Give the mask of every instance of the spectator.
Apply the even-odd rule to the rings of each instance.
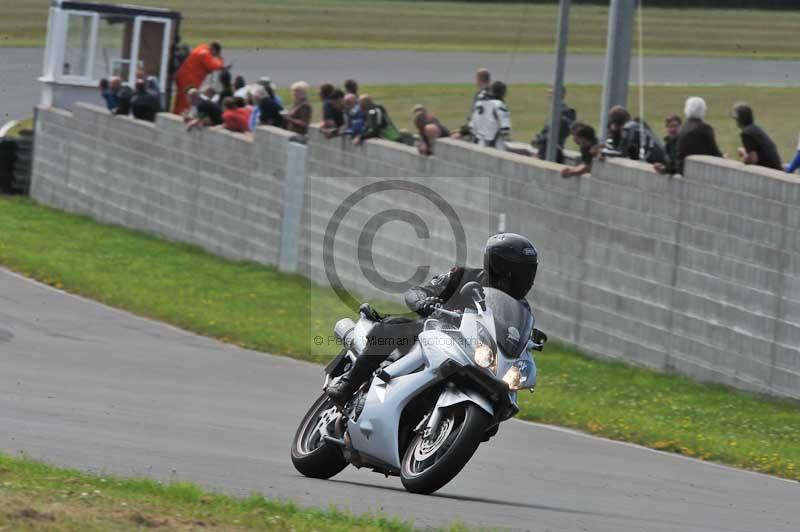
[[[260,116],[262,108],[261,103],[267,95],[266,90],[260,85],[256,85],[251,91],[252,107],[248,124],[249,124],[249,130],[254,131],[257,125],[260,124]]]
[[[332,84],[328,83],[324,83],[320,86],[319,93],[320,101],[322,102],[323,106],[329,99],[335,88]]]
[[[785,169],[787,173],[794,173],[800,166],[800,140],[799,140],[796,153],[794,158],[791,163],[787,165]]]
[[[644,160],[650,164],[665,163],[664,149],[660,142],[647,123],[642,121],[639,117],[632,119],[627,111],[620,106],[615,106],[609,111],[608,130],[608,136],[602,151],[603,156],[610,157],[624,157],[634,160]]]
[[[262,99],[259,105],[259,113],[258,120],[260,124],[282,128],[286,127],[284,116],[284,111],[282,106],[274,92],[270,83],[265,88],[266,94]]]
[[[219,101],[221,100],[217,97],[217,93],[214,87],[209,85],[203,89],[202,94],[203,98],[207,100],[215,101]]]
[[[357,136],[360,134],[365,122],[365,117],[360,107],[356,94],[352,93],[348,93],[344,96],[343,101],[345,112],[346,122],[345,126],[341,132],[343,134]]]
[[[220,85],[220,89],[214,100],[218,104],[227,97],[233,97],[234,93],[232,82],[232,75],[229,69],[224,69],[219,72],[218,79]]]
[[[147,84],[145,80],[139,79],[136,83],[134,95],[132,96],[130,106],[134,118],[154,122],[157,114],[161,109],[159,98],[151,93],[147,89]]]
[[[742,146],[737,151],[743,163],[762,166],[778,170],[784,170],[781,161],[776,145],[763,129],[754,123],[754,115],[751,107],[744,103],[740,102],[734,105],[732,115],[741,131]]]
[[[132,92],[130,88],[122,83],[121,78],[117,76],[112,76],[110,80],[102,79],[99,84],[101,95],[105,101],[107,107],[112,114],[120,114],[125,115],[129,114],[130,106],[130,99],[132,96]]]
[[[596,135],[594,128],[586,124],[575,121],[570,127],[570,131],[574,142],[578,145],[580,150],[581,160],[579,164],[573,167],[569,167],[562,169],[561,173],[562,177],[578,176],[591,172],[593,158],[600,152],[601,147]]]
[[[158,78],[154,76],[148,76],[146,79],[146,88],[147,92],[151,94],[157,98],[161,103],[161,98],[162,96]]]
[[[278,105],[282,106],[282,100],[279,96],[275,94],[275,86],[272,82],[270,77],[266,76],[262,76],[259,80],[258,84],[261,85],[270,96]]]
[[[345,95],[352,94],[358,99],[359,95],[358,91],[359,87],[357,82],[353,78],[345,80],[343,85],[344,87]]]
[[[249,113],[245,107],[238,105],[235,98],[230,97],[226,97],[223,101],[222,105],[224,110],[222,114],[223,126],[226,130],[242,133],[245,133],[249,131],[248,121],[249,117]]]
[[[112,110],[112,113],[118,115],[126,115],[130,114],[130,104],[133,93],[132,89],[129,86],[122,83],[121,78],[115,76],[110,79],[110,88],[116,96],[117,102],[116,108]]]
[[[502,82],[496,81],[491,85],[489,94],[483,99],[476,101],[468,126],[473,138],[473,142],[482,146],[504,150],[506,141],[510,139],[511,127],[510,113],[504,101],[506,93],[506,85]]]
[[[718,157],[723,156],[717,145],[713,128],[704,121],[707,110],[706,102],[701,97],[689,97],[686,101],[684,111],[686,119],[681,128],[677,142],[678,146],[677,172],[682,174],[686,157],[693,155],[708,155]]]
[[[108,110],[111,111],[117,106],[116,94],[115,96],[110,89],[110,84],[108,79],[104,78],[99,81],[99,87],[101,94],[101,96],[105,102]]]
[[[617,105],[610,109],[608,115],[606,137],[603,149],[603,154],[613,156],[623,156],[622,141],[623,129],[627,123],[631,121],[631,117],[628,111],[621,106]]]
[[[290,88],[293,99],[293,105],[285,116],[286,124],[288,130],[301,135],[307,134],[312,115],[312,108],[308,100],[307,93],[309,86],[305,81],[299,81],[292,84]]]
[[[321,125],[322,132],[326,137],[330,138],[338,134],[345,124],[344,107],[343,101],[344,97],[343,91],[339,89],[333,89],[326,102],[323,103],[323,121]]]
[[[667,174],[672,175],[677,172],[678,150],[678,138],[682,122],[680,116],[676,115],[671,115],[665,118],[666,137],[664,137],[665,155],[665,162],[654,162],[654,167],[657,172],[661,174]]]
[[[477,102],[486,99],[490,92],[491,86],[491,75],[489,70],[485,68],[481,68],[476,71],[475,78],[477,89],[473,97],[470,112],[467,118],[467,123],[461,127],[458,133],[453,136],[455,136],[467,139],[474,133],[470,129],[470,123]]]
[[[559,117],[558,145],[556,158],[556,162],[563,163],[563,150],[565,142],[570,133],[570,125],[577,120],[577,113],[562,100]],[[532,145],[537,149],[537,155],[539,159],[546,159],[547,147],[549,136],[549,124],[543,127],[533,140]],[[549,100],[552,101],[553,95],[553,90],[551,87],[548,91]],[[563,89],[563,95],[566,96],[566,86]]]
[[[401,134],[393,123],[386,110],[382,105],[375,103],[369,95],[365,94],[359,97],[359,106],[365,117],[365,122],[361,131],[353,140],[353,144],[360,144],[365,140],[371,138],[381,138],[392,141],[401,141]]]
[[[195,110],[187,127],[190,130],[199,127],[203,127],[221,125],[223,122],[221,106],[212,101],[203,99],[200,93],[197,89],[190,89],[187,93],[189,103]]]
[[[234,79],[234,83],[233,87],[234,91],[233,97],[240,97],[245,98],[247,91],[246,84],[245,80],[243,76],[239,75]]]
[[[251,116],[253,110],[253,106],[248,104],[245,98],[234,96],[233,100],[237,108],[242,110],[238,112],[240,112],[245,119],[248,124],[249,124]]]
[[[173,110],[175,114],[182,115],[189,107],[190,103],[186,97],[186,91],[191,87],[200,87],[208,74],[224,68],[224,61],[221,55],[221,45],[215,41],[209,44],[200,44],[191,52],[178,69],[175,75],[176,90],[176,99]]]
[[[450,136],[449,130],[434,116],[428,113],[424,106],[420,105],[416,105],[413,110],[414,119],[414,124],[417,130],[419,137],[417,145],[420,154],[425,155],[432,155],[436,139]]]

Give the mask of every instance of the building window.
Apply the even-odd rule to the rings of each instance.
[[[90,56],[93,18],[92,14],[69,13],[67,20],[67,28],[62,71],[62,75],[80,77],[88,77],[91,75],[90,70]]]

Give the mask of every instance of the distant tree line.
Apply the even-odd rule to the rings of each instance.
[[[761,9],[800,9],[800,0],[643,0],[644,7],[706,8],[738,8]],[[560,0],[445,0],[444,1],[486,3],[531,4],[558,4]],[[573,0],[573,5],[608,5],[610,0]],[[443,0],[412,0],[422,2],[443,1]]]

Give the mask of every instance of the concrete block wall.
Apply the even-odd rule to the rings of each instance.
[[[540,249],[540,273],[531,297],[540,325],[559,339],[597,356],[628,361],[663,371],[676,371],[701,380],[713,381],[763,393],[800,398],[800,294],[797,223],[800,219],[800,182],[785,174],[713,158],[697,157],[687,162],[687,178],[656,175],[650,166],[627,160],[597,161],[592,177],[561,179],[559,165],[450,140],[439,141],[435,157],[421,158],[411,148],[378,140],[356,147],[344,139],[326,140],[314,130],[310,135],[308,169],[321,201],[307,203],[312,250],[320,245],[323,226],[346,195],[364,184],[366,176],[381,179],[399,178],[441,186],[443,196],[469,220],[488,208],[489,215],[465,226],[470,264],[478,266],[485,237],[497,228],[498,214],[504,213],[507,230],[528,234]],[[455,254],[444,244],[434,262],[414,249],[414,234],[393,249],[383,250],[389,256],[402,255],[400,263],[386,262],[383,269],[397,278],[407,278],[410,265],[432,264],[432,271],[450,268]],[[385,297],[392,295],[373,288],[358,270],[357,250],[354,246],[338,271],[346,288],[362,287],[370,296]],[[306,271],[318,282],[326,282],[319,255],[307,255]],[[437,225],[429,243],[432,248],[453,238],[449,226]],[[410,210],[431,208],[409,196],[395,202]],[[350,225],[343,242],[356,242],[363,220]],[[380,210],[379,206],[364,205],[364,215]]]
[[[31,195],[39,201],[72,212],[87,214],[100,221],[152,232],[170,239],[196,244],[213,253],[235,259],[245,259],[274,265],[278,260],[283,186],[288,132],[273,128],[260,128],[253,137],[217,130],[187,131],[181,119],[163,112],[154,124],[125,117],[112,116],[105,109],[86,104],[77,104],[72,113],[52,108],[37,109],[36,135],[42,146],[36,150]]]
[[[685,177],[666,177],[637,162],[622,160],[597,162],[591,177],[561,179],[560,165],[444,139],[438,143],[435,157],[420,157],[413,148],[376,139],[356,147],[347,139],[326,139],[312,127],[306,148],[298,148],[284,131],[261,127],[252,137],[211,130],[187,133],[180,121],[165,113],[152,125],[109,115],[102,109],[80,104],[73,114],[56,109],[39,109],[32,195],[46,204],[203,246],[214,253],[298,270],[324,285],[329,280],[321,251],[332,220],[340,222],[335,237],[335,268],[343,286],[371,298],[400,300],[400,281],[412,278],[422,265],[426,276],[452,267],[457,249],[452,225],[432,199],[442,197],[454,210],[465,236],[466,264],[480,265],[483,243],[503,219],[507,230],[528,234],[540,250],[540,275],[530,296],[542,330],[591,354],[779,396],[800,398],[800,181],[785,174],[713,158],[697,157],[687,161]],[[370,195],[368,187],[397,182],[412,184]],[[364,265],[364,245],[371,237],[374,267]],[[428,233],[418,235],[410,224],[422,219]],[[291,241],[284,237],[281,261],[281,233],[293,227]],[[377,273],[391,282],[363,282]],[[397,211],[406,212],[407,221],[396,221]],[[354,207],[342,214],[348,198]]]

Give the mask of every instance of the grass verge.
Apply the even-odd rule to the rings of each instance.
[[[257,264],[226,261],[191,246],[176,243],[39,206],[26,199],[0,198],[0,264],[46,283],[197,332],[255,349],[279,353],[320,362],[332,355],[336,345],[314,346],[310,339],[315,335],[328,336],[334,321],[349,314],[334,295],[299,276],[286,275]],[[586,358],[577,352],[554,345],[537,357],[541,377],[535,394],[521,394],[521,418],[578,428],[603,436],[800,480],[800,404],[771,400],[713,385],[699,384],[682,377],[659,374],[644,369]]]
[[[216,39],[228,47],[261,48],[310,48],[409,49],[433,51],[490,51],[510,54],[512,50],[552,52],[555,41],[557,5],[509,4],[498,2],[448,2],[393,0],[262,0],[258,2],[251,0],[137,0],[136,4],[175,9],[183,13],[182,34],[192,44]],[[760,10],[698,8],[692,9],[646,7],[644,11],[644,41],[646,54],[659,55],[710,55],[755,58],[797,58],[796,29],[800,23],[800,12]],[[45,37],[48,0],[0,0],[0,46],[43,46]],[[570,20],[570,53],[605,53],[608,6],[573,4]],[[128,3],[128,0],[106,0],[112,3]]]
[[[89,475],[72,470],[56,468],[22,458],[13,458],[0,454],[0,530],[46,530],[52,532],[88,532],[140,530],[144,529],[241,531],[247,530],[312,531],[319,530],[342,531],[356,530],[373,531],[409,531],[414,529],[410,523],[379,516],[357,516],[331,508],[327,510],[301,509],[289,502],[269,500],[255,494],[245,499],[207,492],[194,485],[185,483],[165,485],[151,480],[129,480]],[[461,529],[455,526],[451,530]]]

